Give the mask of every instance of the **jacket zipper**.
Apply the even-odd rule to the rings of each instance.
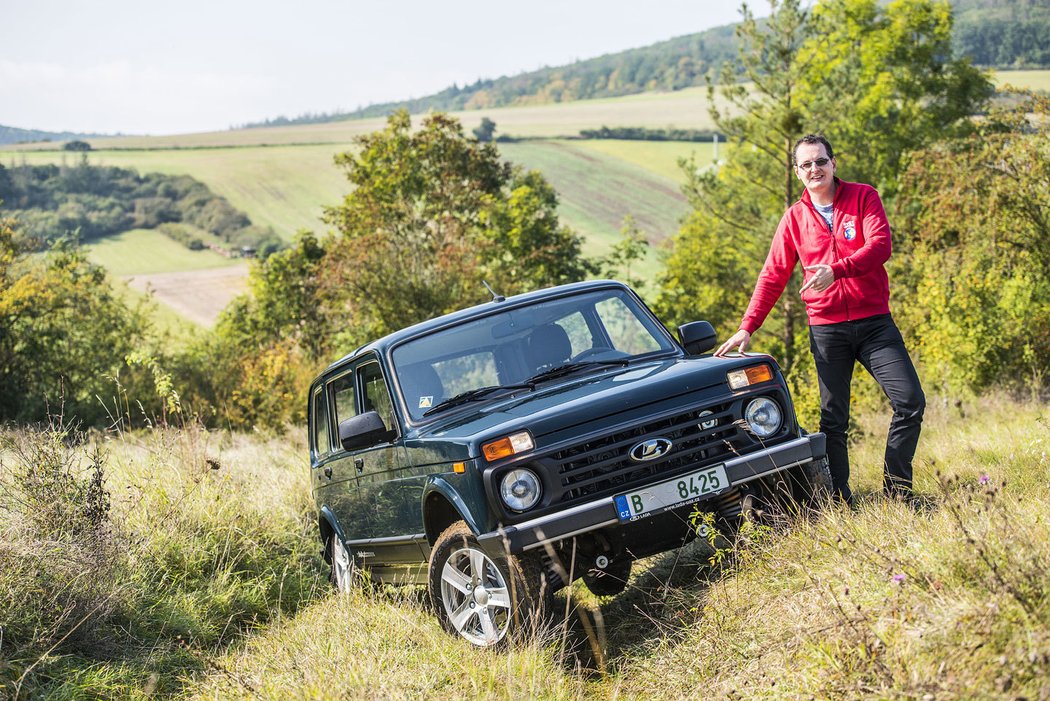
[[[833,207],[833,218],[832,223],[828,223],[816,208],[814,204],[810,200],[809,204],[813,215],[816,216],[820,223],[824,224],[827,228],[831,241],[834,260],[837,261],[841,260],[837,247],[837,243],[834,234],[834,221],[838,209]],[[849,308],[848,297],[845,291],[845,285],[841,285],[839,289],[842,298],[842,302],[846,312],[846,321],[852,320]]]

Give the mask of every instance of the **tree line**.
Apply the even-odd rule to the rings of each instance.
[[[7,168],[0,164],[0,198],[9,214],[19,220],[21,232],[40,250],[52,242],[74,233],[84,242],[138,228],[158,229],[191,248],[200,248],[199,236],[192,235],[192,229],[212,233],[233,248],[248,246],[266,254],[281,248],[282,242],[272,230],[254,225],[246,215],[215,194],[204,184],[191,177],[152,173],[141,175],[131,169],[92,165],[85,154],[73,165],[19,165]]]
[[[456,111],[620,96],[655,90],[675,90],[706,85],[709,76],[727,61],[733,62],[739,79],[744,73],[735,25],[727,25],[642,47],[561,66],[492,79],[481,79],[464,86],[453,85],[432,95],[410,100],[369,105],[350,112],[312,113],[293,118],[283,117],[245,125],[251,127],[314,123],[386,116],[400,108],[416,114],[432,111]],[[1050,8],[1025,0],[954,0],[957,15],[950,47],[958,57],[968,57],[974,64],[994,68],[1050,68]]]

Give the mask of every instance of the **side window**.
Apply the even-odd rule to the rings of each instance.
[[[660,345],[653,335],[643,325],[637,316],[617,297],[611,297],[598,303],[595,308],[612,342],[615,349],[631,354],[641,354],[660,350]]]
[[[354,374],[349,372],[344,375],[332,381],[329,386],[334,400],[336,421],[336,425],[345,420],[358,414],[354,386]]]
[[[313,442],[315,455],[322,456],[329,453],[331,449],[328,406],[323,386],[314,391],[313,400]]]
[[[359,367],[357,374],[362,390],[363,405],[360,409],[359,413],[370,411],[376,411],[382,419],[388,431],[396,428],[390,395],[380,367],[379,362],[369,362]]]

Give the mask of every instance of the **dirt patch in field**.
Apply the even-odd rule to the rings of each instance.
[[[221,312],[235,296],[247,290],[248,264],[229,267],[192,271],[129,276],[125,277],[130,287],[143,293],[151,293],[158,302],[169,306],[181,315],[194,322],[207,327],[213,326]]]

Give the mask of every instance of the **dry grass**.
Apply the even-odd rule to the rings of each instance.
[[[103,651],[84,642],[46,657],[0,655],[0,683],[12,683],[33,662],[36,666],[23,682],[23,695],[80,698],[503,698],[1050,698],[1050,462],[1045,434],[1049,417],[1045,405],[992,397],[969,404],[931,403],[916,469],[924,506],[919,512],[877,496],[885,415],[866,415],[854,454],[858,509],[829,509],[812,519],[747,529],[732,550],[716,551],[699,543],[639,564],[627,593],[599,600],[578,584],[556,601],[570,611],[567,623],[540,638],[504,651],[478,651],[442,632],[419,589],[363,588],[343,596],[328,592],[319,558],[302,445],[254,437],[187,431],[154,431],[105,442],[114,525],[132,544],[123,579],[109,581],[124,607],[98,623],[97,631],[120,631]],[[7,601],[17,600],[11,582],[0,577]]]

